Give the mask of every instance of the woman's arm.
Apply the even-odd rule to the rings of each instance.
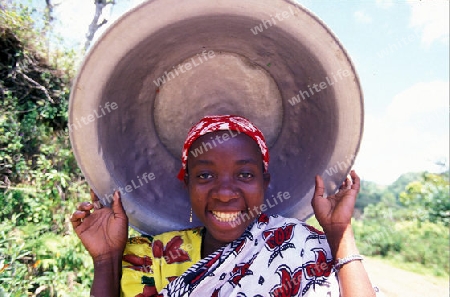
[[[350,296],[375,296],[375,292],[361,260],[354,260],[342,266],[337,273],[339,280],[341,296],[345,297]],[[349,226],[340,232],[333,235],[327,236],[328,241],[333,255],[335,259],[342,259],[351,255],[359,255],[359,251],[358,251],[351,226]]]
[[[120,197],[119,192],[114,193],[112,208],[102,207],[97,197],[91,189],[91,203],[87,202],[81,203],[73,214],[70,220],[76,233],[92,257],[94,264],[94,279],[91,290],[91,295],[95,297],[101,297],[106,296],[111,297],[120,296],[121,262],[122,257],[128,237],[128,219],[123,208]]]
[[[342,185],[338,193],[324,198],[324,190],[323,181],[320,176],[316,176],[316,184],[314,196],[312,200],[312,204],[317,220],[321,225],[327,237],[334,259],[341,259],[353,255],[359,255],[351,225],[351,220],[357,195],[360,188],[360,180],[356,173],[352,170],[351,174],[352,182],[348,178]],[[361,260],[355,260],[343,265],[337,273],[339,280],[341,297],[371,297],[376,295]]]
[[[90,293],[91,297],[120,297],[120,284],[122,272],[122,254],[119,254],[107,259],[98,259],[94,260],[94,278],[91,289]]]

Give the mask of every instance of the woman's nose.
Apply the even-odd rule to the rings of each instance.
[[[228,179],[226,180],[219,181],[219,183],[217,186],[216,194],[215,197],[221,201],[223,202],[227,202],[233,199],[239,198],[238,197],[238,192],[234,186],[232,181]]]

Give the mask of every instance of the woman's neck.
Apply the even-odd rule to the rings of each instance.
[[[222,242],[217,240],[205,229],[202,240],[201,251],[201,257],[204,258],[227,244],[226,242]]]

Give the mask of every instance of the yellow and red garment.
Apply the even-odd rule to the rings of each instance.
[[[167,233],[150,238],[135,238],[127,245],[124,257],[123,275],[121,285],[124,297],[175,297],[198,296],[226,297],[235,296],[275,296],[280,297],[301,296],[305,297],[332,296],[339,296],[339,286],[336,274],[331,268],[333,262],[325,234],[298,220],[261,214],[256,219],[239,238],[206,257],[200,260],[203,228]]]
[[[169,232],[152,237],[138,237],[130,238],[125,249],[122,264],[122,275],[121,284],[122,292],[121,296],[126,297],[152,297],[157,295],[169,282],[183,274],[189,268],[200,260],[202,233],[203,227],[198,228]]]

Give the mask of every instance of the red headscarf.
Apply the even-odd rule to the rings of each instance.
[[[241,132],[252,138],[257,144],[261,150],[264,168],[264,172],[268,172],[269,154],[265,139],[261,131],[248,120],[240,116],[228,115],[221,115],[219,116],[206,116],[190,129],[186,140],[183,147],[181,161],[182,159],[182,167],[178,175],[178,179],[183,180],[186,173],[186,169],[188,156],[188,150],[196,139],[205,134],[217,131],[224,131],[224,130]]]

